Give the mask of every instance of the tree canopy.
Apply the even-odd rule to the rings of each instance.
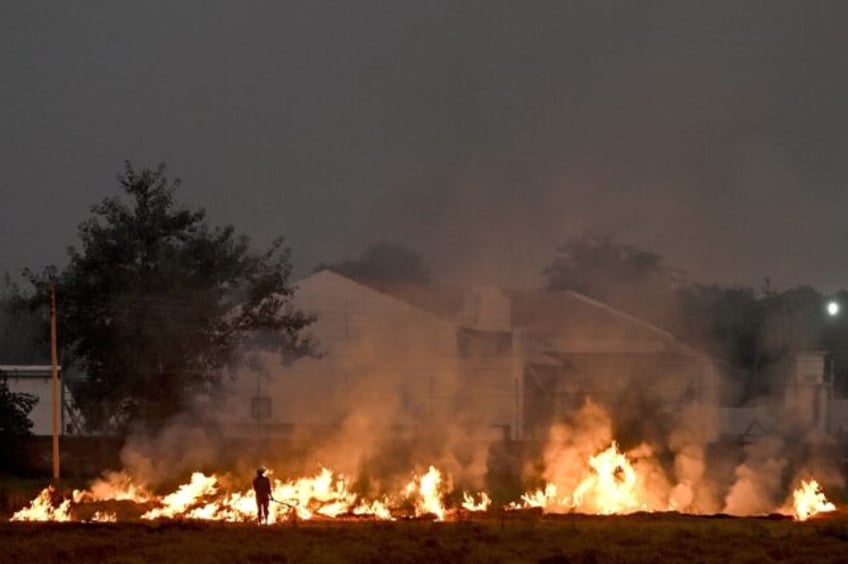
[[[7,273],[0,288],[0,360],[5,364],[47,364],[49,360],[49,340],[44,329],[44,316],[42,311],[32,311],[27,305],[27,300]]]
[[[804,286],[776,292],[768,282],[761,293],[747,287],[729,287],[688,282],[680,271],[669,267],[660,255],[617,242],[608,236],[585,233],[561,245],[557,256],[545,270],[548,288],[554,290],[571,289],[588,295],[662,326],[684,342],[724,360],[745,373],[744,396],[751,397],[775,392],[781,383],[775,380],[775,368],[793,352],[800,350],[824,350],[830,353],[836,389],[841,394],[848,393],[848,322],[844,314],[834,317],[826,315],[825,307],[829,297],[848,305],[848,293],[841,291],[830,297],[812,288]]]
[[[430,273],[419,254],[403,246],[391,243],[378,243],[367,248],[358,259],[342,261],[338,263],[318,265],[315,270],[329,269],[342,275],[364,283],[428,283],[430,279]]]
[[[265,252],[252,252],[248,237],[237,235],[233,226],[209,227],[204,210],[184,208],[174,197],[181,182],[167,178],[164,164],[155,169],[137,169],[128,161],[117,179],[125,196],[108,198],[91,207],[92,217],[79,225],[80,248],[69,247],[69,264],[62,272],[50,271],[44,275],[27,274],[37,290],[32,303],[45,303],[50,284],[56,284],[60,339],[64,339],[64,364],[74,364],[87,375],[77,388],[75,398],[89,425],[95,427],[142,422],[155,426],[182,409],[191,391],[206,391],[220,383],[225,366],[238,360],[242,351],[254,346],[278,350],[286,357],[310,352],[312,342],[303,331],[313,320],[291,304],[295,289],[290,283],[290,251],[279,238]]]
[[[0,377],[0,470],[14,470],[23,460],[20,456],[19,443],[22,437],[29,435],[33,424],[28,415],[37,402],[37,398],[29,394],[10,392],[5,378]]]
[[[37,402],[37,398],[29,394],[10,392],[5,377],[0,377],[0,442],[5,442],[11,438],[24,436],[29,434],[33,424],[28,417],[30,412]]]
[[[684,280],[682,272],[667,266],[662,256],[617,242],[610,236],[586,232],[581,235],[570,239],[560,246],[555,258],[544,271],[547,288],[551,290],[573,290],[605,302],[653,322],[666,325],[672,322],[668,317],[674,308],[675,292]]]

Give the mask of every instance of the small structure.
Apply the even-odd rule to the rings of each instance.
[[[837,397],[834,386],[832,362],[825,350],[799,350],[788,353],[782,361],[775,363],[772,375],[780,384],[771,394],[754,398],[742,405],[722,408],[722,431],[725,436],[739,438],[744,443],[763,435],[792,433],[799,434],[806,443],[828,442],[834,438],[843,438],[848,432],[848,399]]]
[[[52,369],[50,365],[0,365],[0,378],[4,378],[11,393],[26,393],[35,397],[37,401],[29,415],[33,425],[31,431],[34,436],[52,436],[53,395],[52,386]],[[80,417],[73,404],[71,395],[67,390],[64,382],[60,377],[60,399],[62,408],[60,412],[60,435],[80,433],[81,426]]]

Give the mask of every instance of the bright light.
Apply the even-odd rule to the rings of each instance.
[[[838,302],[834,301],[830,301],[827,305],[827,310],[828,314],[832,316],[836,316],[839,312],[840,310],[840,306]]]

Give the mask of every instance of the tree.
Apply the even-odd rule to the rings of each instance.
[[[5,378],[0,377],[0,465],[5,470],[15,469],[15,461],[20,461],[19,450],[19,442],[21,438],[30,434],[32,423],[28,416],[34,406],[38,402],[37,398],[29,394],[19,393],[12,393],[9,389]]]
[[[347,260],[334,264],[319,264],[314,271],[328,269],[355,280],[366,283],[418,283],[422,284],[430,282],[430,274],[418,253],[399,245],[390,243],[381,243],[369,246],[357,260]]]
[[[748,370],[756,370],[767,360],[763,355],[763,348],[760,343],[767,312],[766,304],[757,298],[753,289],[749,288],[732,287],[728,288],[715,285],[693,284],[679,290],[681,317],[682,322],[676,327],[676,334],[681,338],[704,350],[708,351],[738,367]]]
[[[12,281],[7,272],[4,276],[3,287],[0,291],[0,362],[7,364],[47,364],[49,360],[49,345],[47,334],[44,330],[44,312],[32,311],[27,306],[27,298]]]
[[[313,320],[291,304],[295,289],[290,284],[290,251],[279,238],[264,253],[251,252],[249,238],[237,235],[232,226],[210,228],[203,209],[192,210],[178,204],[174,196],[181,181],[168,179],[164,164],[155,170],[134,168],[128,161],[118,180],[127,198],[108,198],[90,208],[93,216],[79,226],[81,249],[69,248],[69,265],[61,272],[38,276],[26,272],[37,291],[32,303],[44,303],[50,285],[55,283],[58,303],[60,337],[64,339],[65,364],[74,364],[87,375],[76,391],[75,398],[89,426],[124,425],[135,421],[157,426],[182,409],[191,392],[213,388],[220,383],[224,367],[240,358],[243,351],[254,346],[279,350],[285,358],[310,352],[313,342],[302,332]]]
[[[681,271],[668,267],[660,255],[635,248],[615,241],[609,236],[585,232],[580,236],[571,239],[558,248],[558,255],[544,271],[547,281],[547,288],[551,290],[573,290],[628,311],[656,323],[667,325],[672,322],[668,317],[674,306],[676,288],[681,284],[683,277]]]

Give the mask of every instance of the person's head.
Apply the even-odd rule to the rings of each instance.
[[[264,467],[259,467],[257,470],[257,474],[258,476],[262,476],[265,474],[266,470],[266,468]]]

